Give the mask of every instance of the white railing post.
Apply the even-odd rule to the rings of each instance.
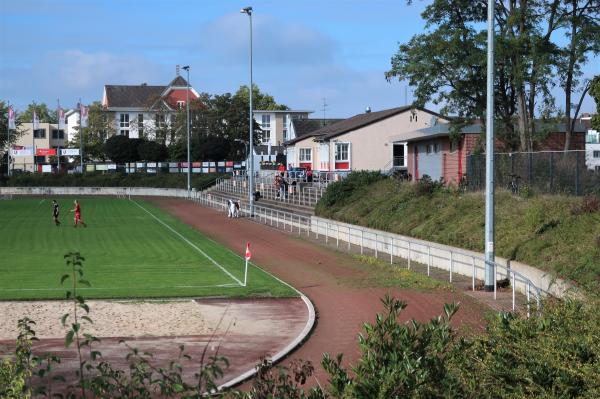
[[[411,267],[411,242],[409,241],[407,241],[408,245],[408,268],[410,271]]]
[[[391,237],[390,252],[390,264],[393,264],[393,260],[394,244],[394,239],[395,238]]]
[[[428,244],[427,249],[428,254],[427,271],[427,275],[430,276],[431,258],[431,248]]]
[[[529,319],[530,315],[530,283],[528,280],[527,285],[526,293],[527,307],[527,316]]]
[[[511,272],[512,274],[512,283],[511,281],[512,287],[512,309],[514,312],[516,308],[515,299],[515,274],[512,270]]]
[[[453,275],[453,253],[454,252],[450,251],[450,269],[449,282],[452,283]]]
[[[475,263],[475,259],[472,255],[471,259],[472,261],[472,291],[475,291],[475,280],[476,272]]]
[[[347,248],[349,252],[351,248],[351,240],[350,227],[348,227],[348,235]]]
[[[498,299],[497,298],[497,269],[498,269],[495,264],[493,268],[494,270],[494,285],[493,283],[494,289],[494,300]]]
[[[378,236],[376,232],[375,234],[375,256],[377,260],[378,258]]]
[[[361,231],[361,235],[360,240],[361,238],[360,245],[360,251],[361,255],[363,255],[364,239],[364,232],[361,228],[360,233]]]

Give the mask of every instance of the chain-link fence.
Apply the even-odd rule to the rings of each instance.
[[[516,153],[495,153],[495,172],[494,177],[496,188],[503,188],[516,192],[532,191],[536,193],[550,193],[575,195],[600,194],[600,172],[587,168],[585,151],[579,150],[565,152],[559,151]],[[485,154],[476,154],[467,156],[467,186],[469,190],[477,191],[485,189]]]

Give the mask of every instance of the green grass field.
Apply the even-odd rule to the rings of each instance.
[[[62,256],[68,252],[80,252],[85,258],[84,267],[86,278],[91,284],[90,288],[82,287],[82,294],[88,298],[131,298],[217,296],[240,297],[275,296],[297,296],[296,292],[257,267],[249,266],[247,287],[240,286],[244,278],[244,260],[242,256],[245,243],[240,243],[237,254],[211,240],[200,233],[144,201],[112,198],[80,198],[83,220],[88,224],[87,228],[73,228],[73,197],[59,197],[61,226],[56,227],[52,220],[51,198],[22,198],[0,201],[0,300],[19,299],[47,299],[64,298],[66,287],[60,286],[60,278],[68,269]]]

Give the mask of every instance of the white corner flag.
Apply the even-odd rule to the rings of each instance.
[[[247,284],[247,280],[248,264],[249,260],[251,259],[250,244],[251,243],[247,242],[245,254],[245,263],[244,282],[244,288]]]

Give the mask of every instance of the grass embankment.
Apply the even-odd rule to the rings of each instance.
[[[353,177],[331,185],[326,194],[316,207],[316,215],[337,220],[481,252],[484,247],[484,193],[462,193],[432,185],[401,183],[391,179],[383,179],[375,174],[358,173]],[[556,195],[532,196],[528,198],[516,197],[505,191],[498,191],[496,197],[496,255],[525,263],[574,281],[592,292],[600,287],[600,212],[597,198],[581,198]]]

